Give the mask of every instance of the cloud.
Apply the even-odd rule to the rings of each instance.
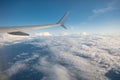
[[[19,72],[23,70],[25,70],[26,66],[27,65],[21,62],[16,62],[16,63],[11,66],[11,67],[6,70],[6,74],[10,77],[13,75],[14,75]]]
[[[38,79],[43,80],[108,80],[107,76],[105,76],[106,72],[108,75],[109,70],[113,69],[111,68],[116,68],[120,67],[119,61],[120,59],[119,57],[120,55],[119,45],[120,41],[120,34],[116,35],[110,34],[93,34],[85,35],[88,33],[84,32],[81,35],[77,36],[65,36],[57,37],[59,36],[43,37],[31,37],[30,40],[27,40],[27,43],[23,42],[19,43],[26,46],[22,46],[23,48],[23,50],[27,45],[28,49],[29,50],[26,50],[22,53],[17,55],[20,56],[15,58],[18,59],[11,67],[6,70],[7,75],[11,76],[15,74],[17,74],[22,70],[29,69],[30,67],[30,72],[32,69],[32,75],[35,73],[34,70],[38,71],[40,74],[36,76],[42,76],[42,77]],[[14,52],[14,49],[10,50]],[[9,47],[13,47],[11,46],[9,45]],[[21,49],[22,51],[22,48],[20,48]],[[32,62],[32,66],[31,64]]]
[[[48,32],[44,32],[40,33],[36,33],[35,36],[52,36],[52,34]]]
[[[62,36],[66,36],[70,34],[68,32],[64,32],[63,31]]]
[[[95,14],[101,14],[109,11],[114,9],[115,8],[111,5],[112,6],[107,6],[104,8],[98,9],[94,9],[93,12]]]
[[[81,35],[85,36],[89,34],[87,32],[83,32],[82,31]]]
[[[24,60],[25,62],[29,62],[34,60],[40,57],[38,54],[34,53],[33,53],[32,57],[28,56],[30,57]],[[22,57],[23,57],[23,56],[22,55]]]
[[[114,37],[114,35],[108,35],[102,34],[104,35],[93,34],[95,35],[91,34],[93,35],[74,37],[72,37],[52,38],[47,39],[42,43],[47,43],[48,48],[46,50],[50,53],[44,56],[39,59],[39,63],[35,66],[35,68],[44,74],[45,74],[44,79],[47,80],[47,79],[52,80],[59,80],[63,77],[64,77],[69,80],[75,79],[77,80],[81,79],[82,80],[86,79],[87,80],[97,80],[95,79],[101,80],[99,79],[105,80],[107,79],[104,75],[108,70],[114,67],[119,65],[119,56],[113,56],[114,52],[112,54],[107,51],[110,50],[114,49],[116,50],[114,51],[119,52],[119,45],[116,45],[116,38],[117,39],[119,39],[119,37]],[[57,71],[58,70],[65,71],[58,74],[56,78]],[[56,65],[58,69],[56,71]],[[120,42],[118,41],[117,41],[118,44]],[[115,46],[116,46],[117,49],[115,49]],[[108,50],[104,49],[107,48]],[[64,73],[64,75],[61,74]],[[109,39],[109,43],[108,41]]]
[[[93,9],[92,13],[93,11],[93,15],[89,17],[92,18],[93,18],[99,15],[113,10],[118,9],[115,7],[118,7],[114,5],[117,5],[119,2],[119,0],[115,0],[111,2],[106,5],[106,7],[101,8],[97,9]]]
[[[26,40],[26,39],[30,39],[30,37],[24,36],[17,36],[6,34],[0,34],[0,46],[4,45],[5,46],[6,45],[19,43]]]
[[[50,63],[47,59],[47,57],[42,57],[44,58],[40,58],[39,63],[40,64],[38,64],[34,67],[45,75],[43,78],[43,80],[70,80],[70,78],[69,71],[63,66],[56,63],[55,64],[51,62]]]

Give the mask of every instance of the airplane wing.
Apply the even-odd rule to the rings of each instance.
[[[66,29],[68,29],[64,26],[64,22],[65,22],[67,17],[69,14],[69,12],[68,12],[62,17],[64,18],[60,18],[62,19],[57,23],[53,24],[42,25],[38,25],[26,26],[12,26],[4,27],[0,27],[0,33],[7,33],[12,35],[25,36],[29,36],[29,34],[21,31],[31,30],[38,29],[53,27],[57,26],[61,26]]]

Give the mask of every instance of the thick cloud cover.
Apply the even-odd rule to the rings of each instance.
[[[110,80],[119,80],[120,78],[120,35],[102,34],[90,34],[92,35],[86,34],[79,34],[81,35],[73,36],[74,35],[70,36],[71,35],[65,36],[50,36],[44,37],[40,35],[34,36],[17,38],[11,39],[11,36],[5,39],[6,36],[1,36],[0,39],[0,57],[1,61],[0,64],[3,66],[0,66],[0,75],[1,80],[20,80],[24,79],[35,80]],[[5,57],[6,57],[6,60],[2,60]],[[2,62],[7,62],[3,64]],[[10,56],[6,56],[7,55],[12,55]],[[8,40],[8,38],[10,39],[12,40]],[[16,78],[16,77],[16,76],[20,78]],[[5,66],[5,68],[2,67]]]

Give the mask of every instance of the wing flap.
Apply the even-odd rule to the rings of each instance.
[[[24,32],[18,31],[14,32],[9,32],[8,34],[14,35],[25,36],[29,36],[29,34]]]

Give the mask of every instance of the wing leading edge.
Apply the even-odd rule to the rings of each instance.
[[[11,26],[7,27],[0,27],[0,33],[7,33],[12,35],[25,36],[29,36],[29,34],[21,31],[31,30],[38,29],[53,27],[57,26],[61,26],[66,29],[68,28],[64,26],[64,24],[69,14],[69,12],[67,12],[61,19],[58,23],[54,24],[40,25],[24,26],[13,26],[9,27]]]

